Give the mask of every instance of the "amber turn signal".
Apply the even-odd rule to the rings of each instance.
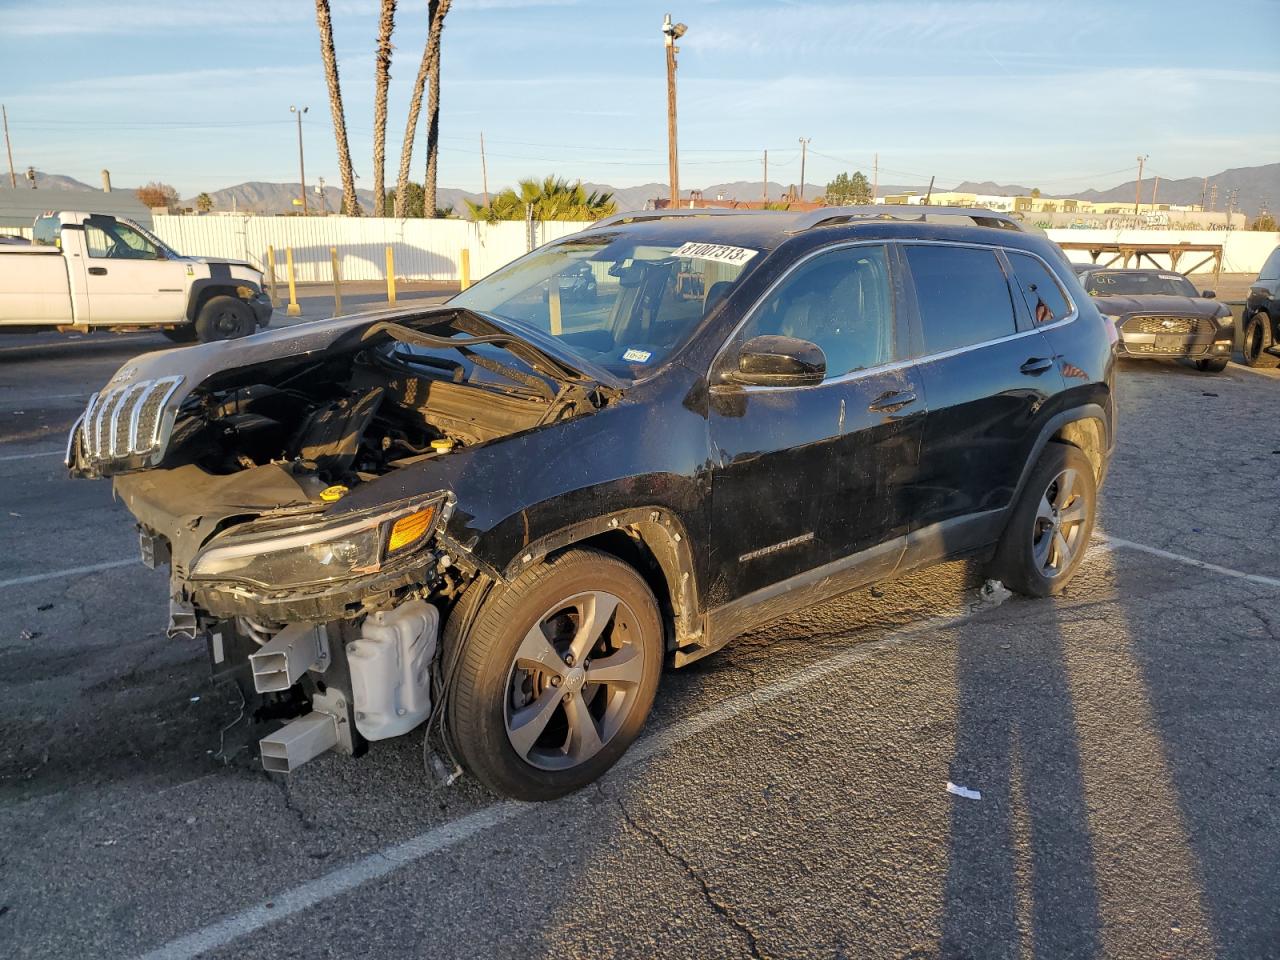
[[[394,552],[419,540],[429,528],[435,512],[435,506],[429,506],[399,519],[392,526],[387,546],[388,553]]]

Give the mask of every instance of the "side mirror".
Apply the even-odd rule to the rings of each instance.
[[[1215,291],[1207,289],[1201,291],[1201,297],[1205,299],[1215,299],[1216,295]]]
[[[747,385],[778,386],[801,386],[821,383],[825,377],[826,361],[822,348],[811,342],[786,336],[758,336],[747,341],[739,350],[737,371],[730,376],[734,383]]]

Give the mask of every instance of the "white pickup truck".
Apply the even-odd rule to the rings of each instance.
[[[47,213],[35,220],[33,241],[0,243],[0,331],[29,332],[51,328],[80,331],[158,329],[175,342],[224,340],[248,335],[269,323],[273,304],[263,288],[263,273],[246,262],[181,256],[136,223],[107,215],[65,211]]]

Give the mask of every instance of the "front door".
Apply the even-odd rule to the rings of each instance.
[[[898,325],[888,248],[877,243],[834,248],[805,260],[782,279],[754,311],[713,368],[709,417],[713,456],[710,604],[717,605],[774,592],[780,583],[790,588],[845,571],[861,555],[864,580],[888,573],[896,563],[910,516],[900,491],[916,468],[925,404],[912,366],[899,363],[906,340]],[[736,386],[716,381],[725,365],[734,366],[740,344],[760,335],[781,335],[807,340],[821,347],[826,357],[826,378],[819,385],[799,387]]]
[[[95,215],[87,218],[84,224],[86,257],[84,262],[91,324],[97,325],[174,323],[185,317],[188,262],[171,260],[144,235],[113,217]]]

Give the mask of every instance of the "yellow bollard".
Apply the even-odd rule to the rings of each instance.
[[[336,247],[330,247],[332,267],[332,272],[334,292],[334,309],[333,316],[339,316],[343,314],[342,298],[341,293],[341,282],[339,261]]]
[[[387,245],[385,250],[386,268],[387,298],[388,305],[396,305],[396,292],[393,249],[391,245]]]
[[[548,297],[550,328],[550,333],[554,336],[562,336],[562,309],[558,275],[553,275],[548,289]]]
[[[467,290],[471,284],[470,277],[470,254],[469,249],[464,248],[461,252],[460,274],[460,290]]]
[[[297,301],[295,275],[292,248],[286,247],[286,265],[289,294],[289,303],[286,311],[287,315],[296,317],[301,315],[300,307]]]
[[[276,267],[274,248],[269,245],[267,249],[267,262],[268,266],[267,277],[269,298],[273,307],[277,305],[278,301],[277,292]]]

